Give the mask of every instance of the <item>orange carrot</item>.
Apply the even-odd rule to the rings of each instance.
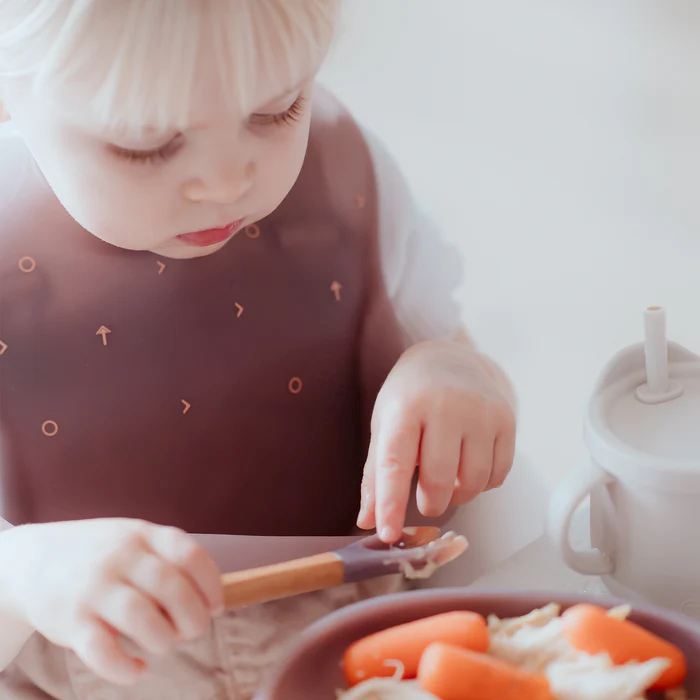
[[[566,636],[571,645],[580,650],[593,655],[607,652],[615,665],[622,665],[632,661],[643,662],[656,658],[662,658],[671,660],[671,665],[653,686],[653,690],[667,690],[681,686],[687,674],[687,663],[682,651],[675,646],[628,620],[622,620],[609,616],[604,609],[593,605],[583,604],[575,606],[564,612],[562,616]]]
[[[425,649],[434,642],[442,642],[482,652],[487,651],[489,644],[489,635],[485,619],[476,613],[461,611],[456,611],[422,619],[384,630],[357,641],[348,648],[343,657],[343,668],[346,679],[350,686],[374,677],[386,677],[394,675],[397,666],[385,663],[400,662],[404,668],[404,678],[415,678],[420,660]]]
[[[434,695],[441,700],[553,700],[548,681],[544,676],[524,672],[502,661],[483,654],[439,643],[435,643],[428,647],[423,655],[419,666],[418,677],[420,685],[425,691]]]

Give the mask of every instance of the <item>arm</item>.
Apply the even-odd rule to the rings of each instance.
[[[9,570],[13,563],[14,558],[12,553],[13,537],[12,527],[0,517],[0,673],[13,662],[33,633],[33,628],[18,618],[10,608],[6,586],[2,573]]]
[[[392,540],[401,524],[406,501],[417,501],[407,509],[410,521],[417,512],[438,517],[444,522],[451,513],[445,508],[468,502],[482,491],[500,485],[511,466],[514,447],[515,398],[508,378],[496,364],[477,350],[462,325],[462,311],[453,297],[463,278],[460,255],[444,241],[432,224],[417,212],[406,184],[386,152],[370,137],[379,191],[380,258],[386,297],[403,335],[403,350],[377,398],[363,494],[362,525],[370,527],[389,523]],[[417,463],[418,481],[417,495],[415,488]]]
[[[454,297],[463,280],[463,265],[459,252],[446,242],[433,222],[418,210],[408,187],[396,164],[377,138],[368,133],[367,137],[374,160],[378,185],[380,228],[382,237],[380,255],[387,295],[402,331],[405,349],[418,344],[443,341],[459,343],[478,358],[485,372],[496,381],[515,411],[517,400],[510,380],[502,369],[491,359],[480,352],[463,324],[461,307]]]

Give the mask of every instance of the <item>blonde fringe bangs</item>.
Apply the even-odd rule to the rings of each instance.
[[[57,100],[74,90],[89,101],[89,108],[105,126],[138,130],[147,124],[161,128],[186,128],[197,96],[198,63],[205,54],[213,58],[222,100],[228,109],[255,109],[256,86],[262,80],[284,92],[317,71],[329,48],[337,18],[338,0],[0,0],[0,96],[29,87],[39,96]]]

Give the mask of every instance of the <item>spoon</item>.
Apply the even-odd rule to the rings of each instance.
[[[395,544],[389,545],[381,541],[377,535],[364,538],[338,550],[286,562],[222,575],[225,608],[235,608],[284,598],[390,574],[402,573],[408,578],[427,578],[439,567],[445,565],[459,556],[467,549],[468,544],[465,538],[453,532],[442,534],[439,528],[426,526],[404,529],[401,539]]]

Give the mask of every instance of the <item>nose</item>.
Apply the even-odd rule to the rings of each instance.
[[[193,202],[208,202],[218,204],[233,204],[242,198],[252,186],[252,163],[238,164],[228,162],[221,164],[205,173],[191,179],[184,184],[183,191],[185,198]]]

